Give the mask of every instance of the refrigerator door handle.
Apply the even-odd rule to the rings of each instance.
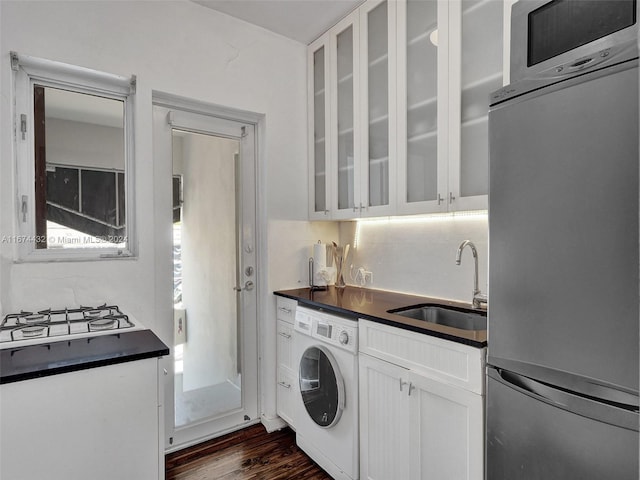
[[[584,396],[548,385],[503,369],[489,368],[488,375],[495,380],[520,392],[551,405],[585,417],[609,424],[635,431],[639,431],[638,416],[638,407],[607,402],[591,397]]]

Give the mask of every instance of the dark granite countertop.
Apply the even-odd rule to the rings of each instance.
[[[0,384],[10,383],[25,380],[86,369],[168,355],[170,349],[150,330],[137,330],[122,333],[89,337],[85,337],[34,345],[4,349],[0,351]]]
[[[317,308],[327,311],[356,318],[363,318],[377,322],[413,331],[480,348],[487,346],[487,330],[474,331],[464,330],[446,326],[413,319],[387,312],[391,310],[418,304],[434,303],[464,308],[470,308],[470,304],[420,296],[387,291],[348,286],[342,289],[330,287],[326,290],[311,291],[309,287],[290,290],[276,291],[275,295],[297,300],[300,304]]]

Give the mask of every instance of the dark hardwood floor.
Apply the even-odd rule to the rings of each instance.
[[[295,433],[288,428],[269,434],[262,425],[258,424],[236,432],[169,454],[165,458],[166,480],[211,480],[215,479],[232,480],[282,480],[286,479],[307,480],[331,480],[331,477],[327,474],[295,445]]]

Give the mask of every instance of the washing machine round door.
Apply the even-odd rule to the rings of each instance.
[[[335,358],[328,349],[319,345],[307,348],[301,358],[299,368],[299,384],[303,403],[307,412],[313,421],[322,428],[329,428],[336,424],[339,420],[345,405],[345,396],[344,381]]]

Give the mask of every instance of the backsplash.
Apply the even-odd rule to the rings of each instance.
[[[313,244],[320,240],[325,243],[338,240],[339,236],[338,222],[307,222],[284,220],[273,220],[269,222],[268,235],[269,245],[287,246],[279,251],[269,250],[269,284],[278,289],[298,288],[309,286],[309,259],[313,254]]]
[[[479,258],[479,287],[483,293],[487,293],[488,237],[488,219],[486,213],[477,215],[439,216],[417,218],[369,220],[339,223],[340,244],[350,243],[353,249],[347,264],[353,264],[354,271],[361,266],[373,273],[373,284],[367,283],[368,287],[470,302],[473,285],[474,264],[471,252],[468,248],[463,252],[461,266],[455,264],[456,251],[462,241],[469,239],[476,245]],[[350,284],[356,284],[346,273],[345,280]]]

